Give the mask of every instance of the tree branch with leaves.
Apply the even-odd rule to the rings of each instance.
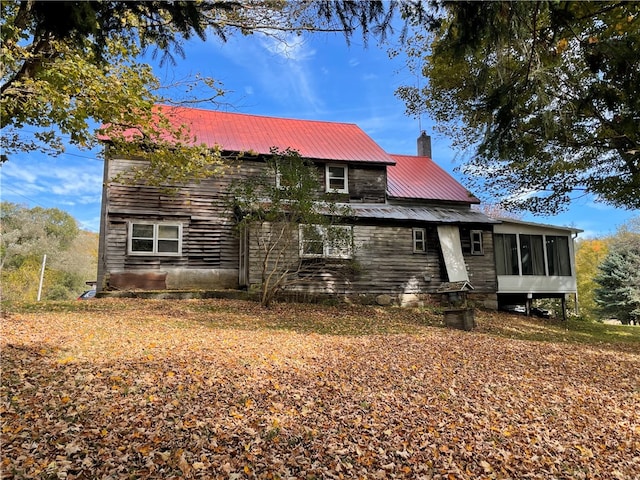
[[[2,2],[0,22],[0,110],[2,163],[17,152],[38,151],[54,154],[63,152],[67,144],[89,149],[97,144],[99,133],[117,144],[116,134],[133,127],[141,131],[147,144],[153,142],[165,164],[148,175],[177,170],[199,177],[198,168],[204,163],[204,170],[219,163],[219,157],[213,153],[203,161],[203,149],[184,132],[183,126],[166,123],[163,129],[156,129],[158,114],[153,107],[158,104],[175,104],[175,99],[162,96],[162,84],[141,57],[146,52],[161,56],[161,62],[175,62],[184,56],[184,44],[194,37],[204,39],[214,36],[224,41],[231,35],[261,33],[277,36],[284,33],[343,32],[347,40],[359,30],[365,39],[370,36],[381,38],[392,29],[391,20],[396,11],[408,8],[404,2],[315,1],[311,2],[246,0],[182,2],[170,1],[134,1],[52,2],[36,0],[24,0],[19,2]],[[188,80],[186,88],[196,85],[204,87],[205,95],[187,102],[218,103],[225,92],[214,79],[197,76]],[[178,159],[169,154],[180,149],[184,153]],[[193,162],[179,163],[192,154],[197,160]],[[99,131],[100,125],[109,125],[109,132]],[[166,142],[168,133],[175,137]]]
[[[235,183],[231,189],[234,209],[237,215],[239,231],[249,236],[250,254],[255,255],[260,267],[260,301],[267,308],[279,294],[288,288],[303,281],[305,277],[317,275],[326,269],[323,248],[331,248],[337,252],[352,252],[352,233],[339,225],[344,217],[348,217],[350,211],[347,207],[320,197],[321,185],[318,168],[310,161],[303,158],[296,151],[289,149],[282,151],[274,148],[266,162],[266,167],[262,173]],[[317,232],[331,232],[320,239]],[[320,252],[316,250],[320,241]]]
[[[515,210],[523,209],[542,214],[552,214],[566,207],[575,194],[594,194],[599,201],[627,209],[640,208],[640,26],[640,4],[633,2],[445,2],[432,2],[439,21],[427,25],[414,20],[415,33],[409,40],[407,51],[415,72],[427,78],[427,85],[421,88],[409,85],[398,89],[397,93],[406,103],[409,115],[429,113],[437,123],[436,130],[453,138],[456,147],[471,153],[462,170],[470,176],[471,188],[499,197],[505,207]]]

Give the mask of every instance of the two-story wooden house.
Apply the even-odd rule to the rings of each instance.
[[[298,248],[291,251],[291,262],[305,256],[322,257],[337,265],[347,260],[358,265],[348,276],[331,274],[331,268],[290,288],[316,295],[347,296],[369,301],[384,293],[399,304],[412,303],[436,294],[443,283],[466,281],[473,287],[472,296],[487,307],[497,307],[498,280],[494,251],[494,225],[498,223],[472,207],[480,202],[431,159],[429,136],[419,136],[417,156],[388,154],[356,125],[352,124],[277,118],[185,108],[161,107],[178,123],[188,125],[198,141],[229,153],[252,152],[240,157],[237,168],[229,169],[226,175],[180,186],[172,195],[156,187],[113,182],[113,177],[136,164],[137,159],[106,158],[99,254],[98,290],[206,290],[246,288],[261,282],[256,247],[251,238],[251,231],[238,232],[233,210],[229,208],[231,183],[264,172],[273,148],[294,150],[315,164],[322,180],[319,195],[328,194],[350,208],[341,225],[349,230],[355,248],[347,253],[315,245],[313,251],[307,251],[303,229],[298,230]]]

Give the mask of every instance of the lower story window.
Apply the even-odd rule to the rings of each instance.
[[[501,275],[564,276],[570,276],[572,271],[568,236],[517,234],[494,234],[494,241],[496,268],[496,274]]]
[[[571,265],[569,247],[569,238],[565,236],[546,236],[546,242],[548,266],[549,275],[566,276],[571,276]]]
[[[133,222],[129,224],[128,241],[128,253],[132,255],[161,255],[174,256],[181,255],[182,245],[182,224]]]
[[[353,235],[351,226],[339,225],[326,226],[322,225],[300,225],[299,229],[300,247],[300,256],[304,258],[351,258],[352,252]]]
[[[519,265],[517,245],[517,236],[514,234],[494,234],[495,249],[496,271],[497,275],[519,275]]]

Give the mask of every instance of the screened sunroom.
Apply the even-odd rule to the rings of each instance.
[[[526,307],[528,313],[534,299],[557,298],[562,299],[563,315],[566,299],[573,296],[577,309],[577,283],[576,278],[574,240],[582,230],[568,227],[561,227],[506,219],[502,219],[500,224],[494,225],[494,238],[495,260],[498,288],[497,293],[499,306],[518,304]]]

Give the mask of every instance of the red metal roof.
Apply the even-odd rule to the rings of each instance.
[[[273,146],[282,150],[289,148],[297,151],[305,158],[320,160],[383,164],[387,164],[387,193],[389,197],[399,199],[434,200],[480,204],[480,201],[428,157],[388,154],[362,130],[356,124],[279,118],[207,110],[203,109],[169,106],[157,106],[176,125],[188,125],[197,142],[213,147],[218,146],[224,150],[236,152],[250,151],[260,154],[269,154]],[[135,135],[135,129],[124,134]]]
[[[276,147],[282,150],[289,148],[297,151],[304,158],[364,163],[393,164],[394,160],[362,130],[356,124],[289,119],[214,111],[193,108],[160,106],[161,111],[178,125],[185,124],[189,126],[191,134],[195,135],[197,141],[212,147],[216,145],[227,151],[252,151],[261,154],[269,154],[272,147]]]
[[[391,157],[396,160],[396,165],[387,167],[387,195],[394,198],[424,200],[437,200],[478,204],[480,201],[431,159],[427,157],[391,154]]]

